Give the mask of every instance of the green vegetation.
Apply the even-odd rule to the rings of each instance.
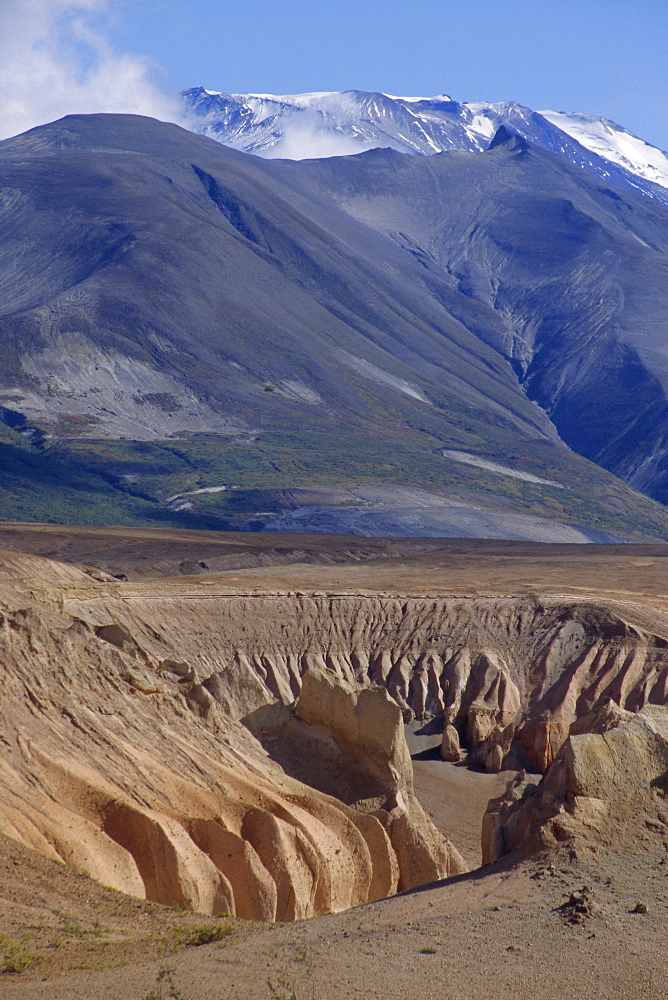
[[[281,512],[294,489],[335,491],[355,486],[417,487],[434,493],[455,492],[465,503],[576,524],[614,534],[643,534],[668,539],[668,511],[661,505],[637,493],[603,469],[541,437],[525,438],[501,416],[496,418],[444,398],[437,407],[383,409],[376,400],[368,415],[342,420],[322,412],[305,414],[298,430],[277,424],[272,430],[234,436],[194,433],[159,441],[92,440],[77,435],[33,445],[13,428],[0,424],[0,519],[95,525],[157,526],[226,530],[249,526],[270,527],[271,521],[262,522],[262,514]],[[565,488],[528,482],[460,463],[443,455],[443,449],[468,450],[484,458],[561,483]],[[183,497],[190,507],[179,510],[167,498],[209,486],[226,486],[224,491]]]
[[[14,942],[4,936],[0,936],[0,973],[21,973],[34,964],[42,959],[42,955],[31,951],[27,945],[27,942],[20,943]]]
[[[190,947],[196,947],[223,940],[234,934],[234,927],[226,923],[220,923],[213,925],[205,925],[189,929],[173,928],[170,935],[173,943],[173,950]]]
[[[104,929],[98,919],[94,921],[93,926],[89,928],[83,927],[79,920],[59,910],[53,910],[54,913],[60,921],[62,933],[78,938],[83,938],[87,936],[101,937],[104,931]]]
[[[267,980],[267,985],[273,1000],[298,1000],[294,981],[288,977],[284,973],[280,973],[273,979]]]
[[[173,967],[163,966],[158,972],[154,989],[141,1000],[186,1000],[185,996],[176,985],[173,978],[175,970]]]
[[[289,954],[284,955],[284,959],[267,981],[267,987],[273,1000],[299,1000],[308,996],[311,1000],[315,999],[315,986],[312,979],[315,966],[314,957],[306,946],[302,945],[293,948]],[[274,947],[265,952],[270,958],[279,959],[279,953]],[[290,963],[299,963],[301,967],[297,976],[293,974],[290,968]],[[301,987],[298,991],[298,977],[301,982]]]

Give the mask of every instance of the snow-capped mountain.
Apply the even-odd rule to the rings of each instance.
[[[582,114],[567,114],[544,110],[541,115],[588,149],[647,180],[668,188],[668,154],[640,139],[627,130],[609,120]]]
[[[538,146],[560,154],[617,187],[641,191],[668,204],[668,155],[614,123],[598,117],[549,111],[536,112],[516,103],[460,103],[445,95],[427,98],[403,97],[361,91],[329,92],[282,96],[259,94],[224,94],[197,87],[182,93],[191,129],[237,149],[269,158],[301,159],[345,155],[376,147],[388,147],[411,155],[425,155],[454,150],[477,151],[485,149],[501,124]]]
[[[668,536],[668,207],[649,197],[613,186],[501,125],[485,149],[423,156],[386,149],[299,161],[247,155],[180,127],[138,115],[73,115],[0,143],[0,519],[21,512],[25,520],[80,519],[84,510],[89,523],[159,523],[202,528],[310,529],[387,535],[468,534],[565,541]],[[486,124],[471,118],[458,124],[470,143]],[[547,129],[593,157],[545,119]]]

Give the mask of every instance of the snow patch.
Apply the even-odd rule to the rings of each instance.
[[[400,96],[390,94],[382,92],[382,95],[392,100],[410,103],[420,103],[428,101],[446,102],[450,102],[453,100],[450,96],[443,94],[430,97],[422,97]]]
[[[229,490],[227,485],[222,485],[220,486],[215,486],[199,488],[194,490],[184,492],[180,494],[174,495],[166,499],[165,503],[169,504],[186,496],[190,496],[209,493],[213,494]],[[185,506],[189,506],[192,507],[192,503]]]
[[[316,92],[293,95],[247,94],[226,94],[195,88],[182,94],[192,129],[237,149],[263,157],[297,159],[350,155],[374,148],[391,148],[410,155],[429,155],[441,152],[486,150],[499,125],[505,125],[540,147],[560,151],[570,160],[606,181],[645,193],[668,204],[656,185],[668,190],[668,155],[612,122],[593,116],[547,111],[537,113],[514,102],[454,102],[447,94],[434,97],[403,97],[374,91]]]
[[[586,148],[604,158],[654,183],[668,188],[668,154],[653,146],[612,122],[601,118],[577,113],[569,114],[547,110],[538,113]]]

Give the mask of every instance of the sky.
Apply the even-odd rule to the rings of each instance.
[[[212,90],[285,94],[324,90],[375,90],[403,96],[429,96],[445,93],[460,101],[515,101],[537,110],[579,111],[610,118],[653,144],[668,150],[668,0],[351,0],[328,3],[309,0],[39,0],[2,0],[0,11],[0,135],[7,136],[74,111],[130,111],[178,121],[178,90],[200,85]]]

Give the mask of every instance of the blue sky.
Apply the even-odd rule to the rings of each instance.
[[[515,100],[536,109],[577,110],[612,118],[653,143],[668,149],[668,0],[438,0],[340,0],[336,4],[305,0],[247,0],[235,3],[213,0],[127,0],[113,33],[118,46],[150,55],[167,69],[172,86],[179,89],[200,84],[212,89],[239,92],[299,93],[304,91],[353,89],[378,90],[407,96],[447,93],[459,100]]]
[[[0,0],[0,138],[72,112],[131,111],[170,120],[178,119],[177,91],[192,86],[235,92],[296,93],[317,90],[363,89],[408,96],[430,96],[444,92],[461,101],[517,101],[537,110],[582,111],[611,118],[655,145],[668,150],[668,0],[351,0],[332,3],[309,0],[69,0]]]

